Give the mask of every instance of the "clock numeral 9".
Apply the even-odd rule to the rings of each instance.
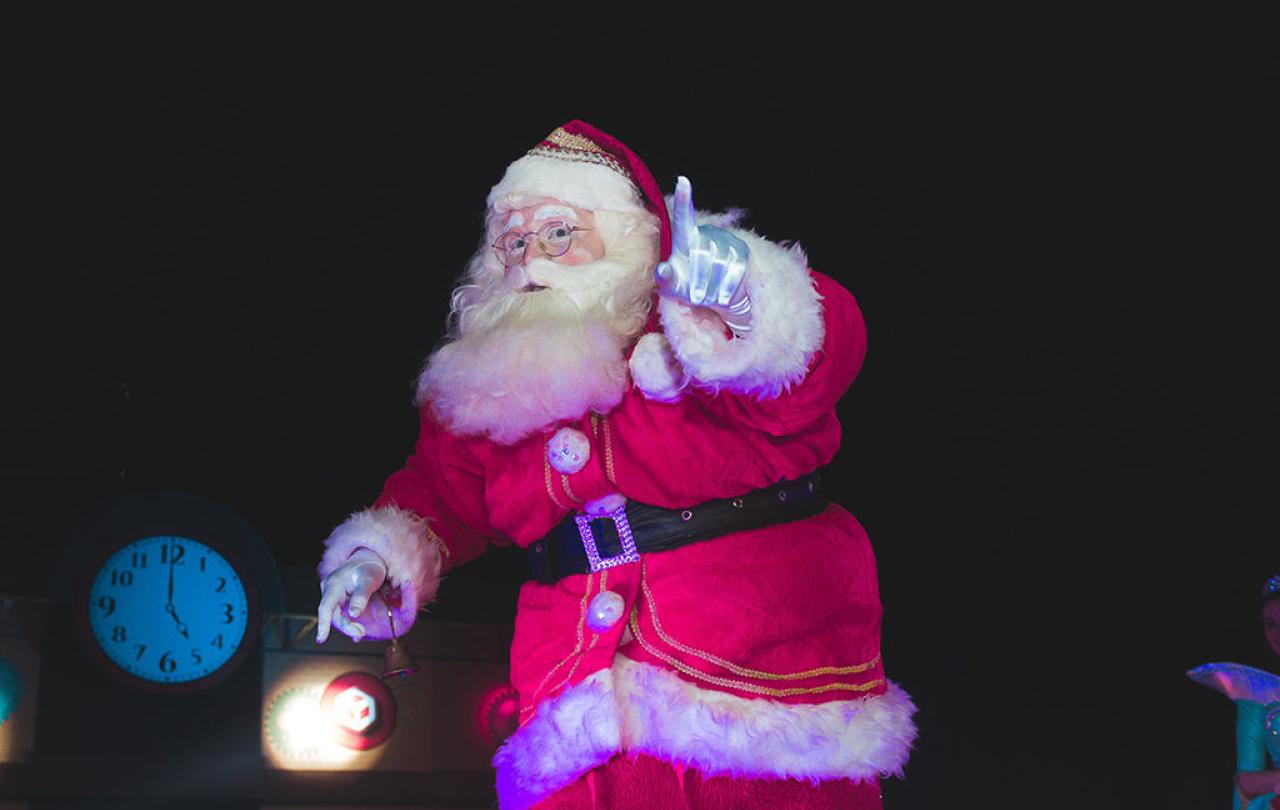
[[[133,575],[131,571],[119,571],[113,570],[111,573],[111,586],[128,586],[133,584]]]
[[[165,545],[161,546],[161,560],[163,564],[169,564],[172,557],[172,564],[177,564],[181,562],[185,554],[185,547],[177,544],[170,545]]]
[[[98,601],[98,607],[104,611],[104,617],[112,615],[116,607],[116,603],[113,597],[104,594]]]

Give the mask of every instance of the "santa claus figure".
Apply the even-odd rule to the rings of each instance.
[[[488,196],[485,237],[453,295],[449,338],[428,360],[419,380],[420,437],[404,468],[390,475],[378,500],[332,532],[318,570],[323,587],[317,641],[324,642],[332,625],[353,638],[384,639],[407,630],[449,570],[474,558],[492,542],[528,548],[534,577],[521,588],[511,656],[511,681],[519,695],[519,727],[494,756],[501,808],[881,807],[879,778],[902,771],[915,735],[912,700],[886,676],[880,649],[881,610],[873,551],[859,522],[824,493],[819,471],[837,452],[841,433],[834,406],[858,373],[865,351],[864,323],[852,295],[830,278],[811,269],[799,245],[778,244],[738,226],[740,212],[709,214],[694,210],[690,183],[682,177],[666,201],[645,164],[618,140],[577,119],[559,128],[512,165]]]

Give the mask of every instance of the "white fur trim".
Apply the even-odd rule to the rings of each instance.
[[[521,207],[534,198],[545,197],[557,199],[579,208],[590,210],[604,209],[620,211],[646,211],[637,191],[625,177],[602,164],[553,158],[537,155],[525,155],[509,165],[503,177],[491,190],[487,199],[487,207],[500,211]]]
[[[435,598],[441,576],[443,557],[441,540],[428,529],[426,522],[412,512],[394,507],[358,511],[336,528],[325,542],[326,548],[317,570],[321,580],[346,562],[355,550],[362,547],[369,548],[382,557],[388,568],[387,579],[401,590],[401,606],[393,611],[396,635],[404,636],[416,619],[417,611]],[[392,636],[385,603],[380,594],[375,593],[364,611],[356,621],[367,629],[367,639],[388,639]]]
[[[673,402],[679,399],[689,382],[690,376],[676,358],[665,335],[658,333],[649,333],[642,336],[634,348],[629,363],[632,380],[647,398],[665,402]]]
[[[917,731],[911,718],[916,709],[907,693],[892,682],[885,694],[852,700],[840,700],[817,704],[786,704],[767,699],[749,699],[695,686],[667,670],[618,656],[613,668],[617,698],[624,711],[624,739],[627,749],[690,764],[704,774],[724,774],[817,780],[847,778],[856,780],[891,775],[901,776]]]
[[[786,704],[766,699],[748,699],[695,686],[670,671],[617,654],[611,670],[602,670],[539,705],[533,718],[508,739],[494,757],[501,808],[523,808],[548,797],[621,751],[642,752],[666,761],[688,764],[706,775],[740,775],[818,780],[850,778],[856,780],[892,775],[901,776],[917,732],[912,717],[916,709],[907,693],[892,682],[884,695],[809,705]]]
[[[697,211],[697,224],[713,224],[726,229],[745,242],[750,251],[745,282],[752,302],[751,331],[736,337],[728,337],[717,318],[701,323],[693,317],[693,307],[665,297],[658,302],[661,323],[676,357],[700,388],[750,394],[762,399],[773,398],[803,380],[813,354],[821,347],[825,332],[820,298],[808,269],[808,261],[801,245],[771,242],[749,230],[733,227],[743,213],[736,209],[719,214]]]
[[[523,810],[574,782],[580,775],[606,762],[621,749],[621,715],[616,704],[610,670],[600,670],[556,697],[543,702],[532,719],[509,737],[495,755],[492,762],[497,772],[497,791],[501,810]]]

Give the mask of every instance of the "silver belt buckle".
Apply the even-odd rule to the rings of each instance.
[[[575,515],[575,519],[588,559],[591,573],[633,562],[639,562],[640,558],[625,511],[625,505],[615,511],[603,516],[612,519],[617,531],[622,549],[620,554],[602,559],[595,540],[590,524],[593,519],[598,519],[585,514]]]

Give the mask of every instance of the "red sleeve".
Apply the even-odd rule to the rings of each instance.
[[[725,389],[715,393],[695,389],[695,395],[703,398],[709,407],[719,410],[727,419],[778,436],[790,435],[805,429],[833,410],[837,402],[850,386],[861,368],[866,352],[867,341],[865,324],[859,307],[852,294],[831,277],[809,270],[820,297],[824,331],[822,345],[811,358],[804,379],[775,397],[761,399],[751,393],[738,393]]]
[[[393,506],[408,510],[425,519],[429,527],[443,542],[448,552],[443,569],[463,564],[479,556],[490,542],[506,546],[510,543],[489,525],[484,501],[485,481],[483,468],[467,449],[465,442],[444,430],[434,418],[428,404],[420,408],[420,434],[413,453],[402,468],[389,476],[374,507]]]

